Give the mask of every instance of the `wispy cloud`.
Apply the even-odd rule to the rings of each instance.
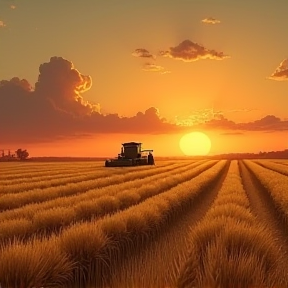
[[[233,136],[244,135],[244,133],[240,132],[228,132],[224,133],[221,133],[221,135],[228,136]]]
[[[197,43],[193,42],[189,40],[185,40],[178,45],[179,46],[174,47],[170,47],[169,50],[164,51],[160,51],[160,55],[165,57],[169,57],[169,58],[181,60],[185,62],[191,62],[196,61],[202,59],[207,59],[222,60],[226,58],[229,58],[231,56],[226,55],[222,52],[217,52],[216,50],[208,49],[201,45]]]
[[[208,24],[217,24],[221,23],[221,21],[216,19],[212,17],[207,17],[209,18],[206,18],[200,21],[203,23]]]
[[[149,51],[143,48],[137,48],[139,49],[135,49],[135,50],[132,54],[132,56],[142,58],[151,58],[155,59],[156,57],[156,56],[151,54]]]
[[[269,78],[268,76],[269,79],[281,81],[286,80],[288,80],[288,58],[284,60],[283,60],[272,74]]]
[[[6,23],[5,25],[4,21],[0,20],[0,29],[2,27],[6,27]]]
[[[171,71],[165,70],[165,68],[159,65],[158,65],[151,63],[145,63],[143,67],[142,68],[143,71],[152,72],[160,72],[162,74],[166,74],[171,73]]]
[[[283,120],[273,115],[267,115],[260,119],[250,122],[241,123],[237,123],[227,118],[223,115],[224,111],[216,111],[213,109],[201,109],[199,110],[191,111],[191,114],[189,116],[181,117],[176,117],[175,122],[180,126],[203,129],[214,130],[227,130],[227,133],[235,135],[240,133],[240,131],[260,131],[264,132],[268,131],[272,132],[277,131],[288,131],[288,121],[284,119]]]
[[[16,9],[16,6],[14,5],[10,5],[11,10],[12,9]]]

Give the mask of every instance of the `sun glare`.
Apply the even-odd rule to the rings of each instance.
[[[188,156],[201,155],[207,155],[209,152],[211,148],[211,141],[209,137],[205,134],[201,132],[194,132],[186,134],[179,140],[179,145],[183,153]]]

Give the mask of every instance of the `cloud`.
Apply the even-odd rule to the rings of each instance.
[[[90,89],[92,85],[92,80],[90,76],[81,74],[74,66],[73,63],[61,57],[52,57],[48,63],[41,64],[39,68],[39,74],[37,83],[35,85],[35,93],[41,97],[48,99],[52,102],[55,107],[69,112],[75,115],[83,115],[90,114],[94,111],[99,111],[99,105],[90,103],[84,100],[81,94]]]
[[[196,61],[202,59],[209,59],[222,60],[230,57],[222,52],[218,52],[214,50],[210,50],[200,45],[189,40],[185,40],[178,45],[179,46],[174,47],[170,47],[170,49],[165,51],[160,51],[160,55],[166,57],[172,58],[173,59],[177,59],[181,60],[185,62],[191,62]]]
[[[14,5],[10,5],[11,10],[12,9],[16,9],[16,6]]]
[[[152,72],[160,72],[160,74],[167,74],[171,73],[171,71],[165,70],[165,68],[161,66],[151,63],[145,63],[143,67],[142,68],[143,71]]]
[[[265,132],[288,131],[288,123],[287,119],[281,119],[273,115],[267,115],[260,119],[251,122],[241,123],[237,123],[228,119],[224,116],[222,111],[214,111],[214,109],[200,109],[192,112],[190,116],[182,117],[177,116],[175,120],[178,126],[187,127],[191,127],[195,129],[221,130],[225,130],[227,133],[235,135],[244,131],[260,131]]]
[[[51,142],[58,139],[78,137],[100,133],[128,133],[145,134],[169,133],[172,131],[179,131],[179,127],[175,124],[168,123],[165,118],[160,117],[158,109],[152,107],[142,112],[137,112],[135,116],[129,117],[123,117],[116,114],[102,114],[98,105],[85,101],[82,95],[86,91],[90,89],[92,85],[92,81],[90,76],[81,74],[74,66],[73,63],[61,57],[52,57],[49,62],[40,65],[38,80],[35,84],[35,88],[26,80],[15,77],[10,80],[4,80],[0,81],[0,118],[1,144],[6,143],[31,143],[47,141]]]
[[[216,19],[212,17],[207,17],[209,18],[206,18],[200,21],[203,23],[208,24],[217,24],[221,23],[221,21]]]
[[[139,49],[135,49],[135,50],[132,54],[132,56],[136,57],[145,58],[150,58],[155,59],[156,57],[157,56],[153,55],[147,50],[143,48],[137,48]]]
[[[0,29],[2,27],[6,27],[6,23],[5,25],[4,21],[0,20]]]
[[[159,72],[164,75],[164,74],[168,74],[173,73],[171,71],[167,70]]]
[[[284,131],[288,131],[288,121],[281,119],[273,115],[268,115],[260,119],[251,122],[243,123],[236,123],[226,118],[222,115],[218,115],[218,116],[204,123],[199,125],[199,127],[204,127],[207,129],[218,129],[239,131],[260,131],[264,132],[271,131],[269,132]]]
[[[1,134],[0,143],[10,145],[14,144],[21,145],[25,143],[51,142],[61,139],[77,139],[84,136],[107,133],[156,134],[172,134],[183,133],[197,129],[210,130],[224,130],[228,133],[247,131],[288,131],[288,120],[283,120],[272,115],[268,115],[259,120],[247,123],[236,123],[226,118],[219,112],[210,113],[208,108],[202,119],[199,115],[194,119],[198,120],[185,125],[169,122],[161,116],[158,109],[153,107],[136,112],[133,117],[126,117],[115,114],[103,114],[99,106],[84,100],[83,94],[92,87],[91,76],[82,74],[74,67],[73,63],[61,57],[52,57],[49,62],[41,64],[39,68],[39,76],[34,88],[26,79],[15,78],[0,81],[0,128]]]
[[[227,136],[231,136],[244,135],[244,133],[238,132],[228,132],[224,133],[221,133],[221,135]]]
[[[274,80],[280,80],[278,81],[288,80],[288,58],[284,60],[280,63],[280,64],[276,69],[274,73],[269,77],[267,78]]]

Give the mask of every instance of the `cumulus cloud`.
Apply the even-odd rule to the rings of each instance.
[[[187,126],[169,122],[161,116],[158,109],[153,107],[137,112],[131,117],[126,117],[115,114],[102,114],[98,106],[85,101],[82,94],[93,86],[91,76],[82,74],[74,67],[73,63],[60,57],[52,57],[49,62],[40,65],[38,80],[33,87],[26,79],[15,78],[0,81],[0,126],[1,136],[0,141],[1,145],[42,142],[51,142],[61,139],[87,136],[92,134],[113,133],[150,134],[161,134],[182,133],[196,129],[220,129],[230,133],[245,131],[288,131],[288,120],[282,120],[273,115],[269,115],[259,120],[247,123],[236,123],[229,120],[219,113],[214,113],[212,119],[203,118],[202,121],[194,122]]]
[[[0,20],[0,29],[2,27],[6,27],[6,23],[5,25],[4,21]]]
[[[37,83],[35,85],[35,93],[39,95],[39,97],[43,97],[51,100],[54,105],[59,109],[65,110],[77,115],[90,114],[94,111],[98,111],[99,105],[92,104],[84,100],[81,94],[90,89],[92,85],[92,80],[90,76],[81,74],[74,66],[73,63],[61,57],[52,57],[48,63],[41,64],[39,68],[39,74]]]
[[[143,48],[137,48],[139,49],[135,49],[135,50],[132,54],[132,56],[142,58],[150,58],[155,59],[156,57],[157,56],[153,55],[147,50]]]
[[[52,57],[49,62],[40,65],[38,80],[35,84],[35,88],[26,80],[15,77],[10,80],[4,80],[0,81],[0,119],[1,143],[15,143],[51,141],[68,137],[83,137],[80,135],[88,135],[100,133],[132,133],[143,134],[168,133],[172,131],[180,131],[176,124],[168,123],[165,118],[161,117],[158,110],[153,107],[147,109],[143,112],[137,112],[135,116],[129,117],[123,117],[116,114],[102,114],[98,106],[85,101],[82,95],[86,91],[90,89],[92,85],[92,81],[90,76],[81,74],[74,66],[73,63],[61,57]]]
[[[280,64],[276,69],[274,73],[269,77],[269,79],[282,81],[284,80],[288,80],[288,58],[284,60],[280,63]]]
[[[221,21],[216,19],[212,17],[207,17],[209,18],[206,18],[200,21],[203,23],[208,24],[217,24],[221,23]]]
[[[201,45],[197,43],[195,43],[189,40],[185,40],[178,45],[179,46],[174,47],[170,47],[170,49],[165,51],[160,51],[160,55],[166,57],[172,58],[173,59],[177,59],[181,60],[185,62],[191,62],[196,61],[202,59],[209,59],[222,60],[230,57],[222,52],[217,52],[216,50],[212,50],[208,49]]]

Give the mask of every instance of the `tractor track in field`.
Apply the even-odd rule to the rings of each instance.
[[[276,246],[279,247],[279,250],[283,256],[282,260],[288,273],[287,264],[288,266],[288,232],[287,227],[283,221],[280,214],[277,211],[272,198],[268,191],[263,187],[259,181],[255,176],[245,165],[243,161],[239,161],[239,167],[243,185],[250,203],[251,211],[257,218],[262,224],[265,224],[266,229],[270,232],[273,237]]]
[[[141,288],[176,287],[175,281],[179,274],[180,264],[187,255],[189,247],[188,238],[189,240],[190,229],[194,227],[205,215],[216,198],[229,169],[230,161],[227,161],[226,165],[218,179],[213,183],[211,188],[205,190],[196,196],[192,203],[185,211],[180,219],[173,219],[161,232],[154,236],[148,244],[142,247],[141,252],[136,252],[131,256],[127,257],[120,263],[115,262],[112,268],[112,282],[110,288],[136,288]],[[147,281],[154,279],[153,283]],[[162,274],[165,270],[165,275]],[[162,268],[164,264],[165,269]]]

